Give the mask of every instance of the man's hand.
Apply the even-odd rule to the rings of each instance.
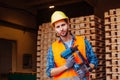
[[[77,71],[78,75],[79,78],[82,79],[85,77],[86,71],[85,70],[81,70],[81,69]]]
[[[84,65],[81,65],[80,69],[78,70],[77,71],[79,78],[82,79],[84,78],[86,73],[90,71],[89,70],[86,64],[82,64]]]
[[[89,64],[90,68],[93,69],[94,69],[95,65],[93,64]]]
[[[73,47],[71,47],[72,52],[74,52],[78,50],[78,45],[77,45]]]
[[[66,59],[66,64],[64,65],[68,68],[67,69],[71,68],[74,64],[75,63],[74,58],[74,56],[72,55],[70,56]]]

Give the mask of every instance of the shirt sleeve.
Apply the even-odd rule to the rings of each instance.
[[[48,51],[47,58],[46,71],[46,72],[49,78],[50,76],[51,78],[51,73],[50,73],[52,68],[56,67],[55,66],[53,55],[52,48],[51,46]]]
[[[92,47],[88,40],[86,38],[85,41],[86,47],[86,51],[87,57],[89,62],[95,65],[95,68],[97,68],[98,63],[98,59],[94,52],[93,51]]]

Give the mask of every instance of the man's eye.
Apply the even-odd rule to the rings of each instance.
[[[59,28],[61,26],[56,26],[56,28]]]
[[[63,26],[65,26],[65,24],[60,25]]]

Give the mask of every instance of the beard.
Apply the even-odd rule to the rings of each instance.
[[[63,37],[66,37],[68,34],[68,29],[66,33],[65,31],[65,34],[62,35],[61,33],[62,38]]]
[[[57,36],[66,37],[67,36],[69,31],[68,30],[66,31],[62,31],[61,33],[57,33]]]

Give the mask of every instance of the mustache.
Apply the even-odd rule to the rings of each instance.
[[[67,31],[62,30],[61,33],[57,33],[56,31],[56,35],[55,33],[56,37],[58,37],[62,36],[63,37],[67,36],[70,31],[67,29]],[[61,35],[62,32],[66,32],[65,35]]]

